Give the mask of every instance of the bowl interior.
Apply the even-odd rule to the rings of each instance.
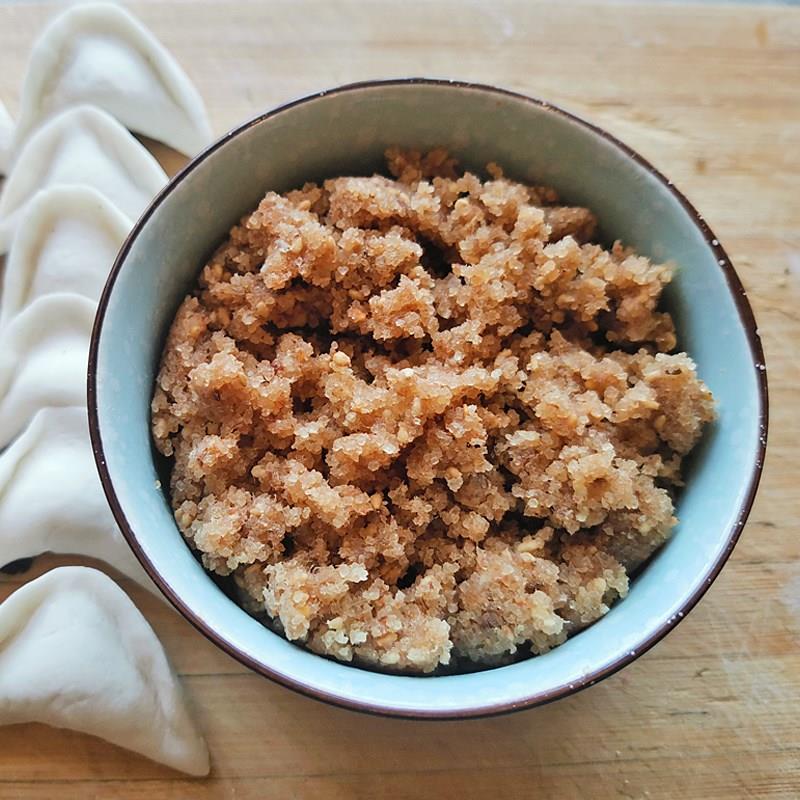
[[[288,106],[248,125],[211,147],[155,200],[124,247],[106,294],[95,346],[95,421],[118,515],[122,512],[143,560],[169,587],[187,615],[214,632],[214,638],[252,666],[265,667],[279,680],[318,696],[391,713],[427,715],[479,714],[555,697],[613,670],[660,636],[709,584],[730,546],[753,488],[763,432],[757,344],[748,339],[737,303],[746,303],[718,263],[725,254],[708,240],[679,196],[650,169],[593,128],[547,106],[482,87],[400,82],[339,90]],[[687,486],[678,501],[679,526],[671,539],[634,582],[629,596],[599,622],[544,656],[481,673],[427,678],[388,676],[325,660],[287,642],[244,613],[206,574],[177,531],[167,499],[159,484],[149,433],[149,403],[164,337],[180,300],[192,286],[203,263],[241,215],[256,205],[267,189],[281,191],[330,176],[371,173],[383,168],[382,152],[391,144],[425,149],[445,145],[469,168],[481,170],[488,160],[498,162],[512,178],[556,186],[566,202],[588,206],[598,214],[604,240],[620,239],[656,260],[674,260],[680,267],[666,298],[679,330],[680,347],[690,353],[718,401],[719,419],[707,432],[691,463]]]

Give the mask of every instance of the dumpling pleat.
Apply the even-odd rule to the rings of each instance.
[[[34,44],[22,90],[21,108],[12,146],[12,158],[30,133],[52,114],[67,107],[83,103],[99,106],[113,115],[128,129],[160,141],[187,155],[193,155],[209,143],[212,134],[203,102],[197,90],[172,56],[142,24],[119,6],[105,3],[90,3],[69,8],[52,21]]]
[[[59,567],[20,588],[0,605],[0,724],[37,722],[94,735],[190,775],[206,775],[209,770],[208,749],[189,712],[181,687],[152,628],[121,588],[105,575],[88,567]]]
[[[25,143],[6,180],[0,198],[0,254],[9,251],[15,230],[21,225],[28,206],[37,192],[53,186],[81,184],[97,190],[132,220],[137,218],[168,179],[156,160],[120,123],[101,109],[82,105],[59,113],[42,125]]]

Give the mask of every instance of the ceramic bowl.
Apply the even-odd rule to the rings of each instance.
[[[101,478],[118,523],[147,572],[178,610],[213,642],[248,667],[292,689],[345,707],[399,716],[438,718],[478,716],[523,708],[557,699],[594,683],[625,666],[663,637],[696,603],[719,572],[738,538],[754,497],[764,455],[767,415],[766,376],[756,325],[741,284],[719,242],[685,198],[646,161],[599,128],[545,102],[490,87],[442,81],[411,79],[351,85],[314,95],[265,113],[228,133],[189,163],[152,202],[122,247],[102,297],[92,339],[89,373],[89,408],[92,439]],[[664,299],[675,319],[682,349],[687,350],[718,401],[719,420],[708,429],[688,466],[687,484],[677,503],[678,526],[670,540],[634,580],[628,597],[615,605],[604,618],[546,655],[478,673],[433,677],[407,677],[374,672],[317,656],[273,633],[238,607],[203,569],[176,528],[150,443],[149,404],[164,338],[179,303],[193,285],[203,263],[243,213],[254,207],[267,190],[281,191],[330,176],[371,173],[382,168],[382,152],[392,144],[420,149],[447,146],[466,167],[479,170],[489,161],[497,161],[513,179],[554,185],[567,203],[587,206],[599,212],[603,240],[620,239],[657,261],[674,260],[680,267]]]

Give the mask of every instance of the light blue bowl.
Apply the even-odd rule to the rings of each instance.
[[[759,479],[766,441],[767,397],[763,356],[752,313],[741,285],[721,246],[688,201],[643,159],[599,129],[545,103],[489,87],[437,81],[400,80],[343,87],[286,105],[242,125],[197,156],[154,200],[123,245],[101,299],[90,352],[89,409],[93,444],[103,484],[119,524],[148,573],[174,604],[199,630],[245,665],[289,687],[343,706],[400,716],[441,717],[475,716],[517,709],[559,698],[615,672],[655,643],[691,609],[716,576],[731,551],[749,512]],[[657,261],[672,260],[681,265],[665,299],[679,327],[680,347],[688,351],[718,401],[719,420],[708,430],[695,455],[676,511],[681,521],[673,537],[633,583],[629,596],[597,623],[548,654],[504,667],[466,675],[420,678],[381,674],[328,660],[287,642],[241,610],[202,569],[179,533],[157,474],[149,431],[149,403],[164,338],[180,300],[193,285],[203,263],[242,214],[256,205],[267,190],[281,191],[330,176],[371,173],[382,167],[384,149],[392,144],[420,149],[447,146],[467,167],[480,170],[489,160],[501,164],[512,178],[555,186],[567,202],[598,210],[603,238],[618,238]]]

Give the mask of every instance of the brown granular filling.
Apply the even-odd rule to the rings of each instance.
[[[714,414],[712,398],[686,353],[670,354],[677,344],[671,317],[657,308],[672,271],[616,243],[609,251],[594,242],[597,221],[591,210],[560,206],[554,190],[512,182],[494,165],[487,166],[488,180],[460,171],[447,153],[387,152],[390,177],[341,177],[281,195],[271,192],[237,225],[203,270],[197,290],[181,304],[168,338],[152,404],[152,431],[158,450],[172,459],[171,498],[179,528],[210,571],[234,575],[246,609],[266,617],[291,640],[338,659],[408,672],[504,663],[524,653],[543,653],[601,616],[628,589],[628,576],[666,540],[676,522],[671,491],[681,484],[681,462]]]

